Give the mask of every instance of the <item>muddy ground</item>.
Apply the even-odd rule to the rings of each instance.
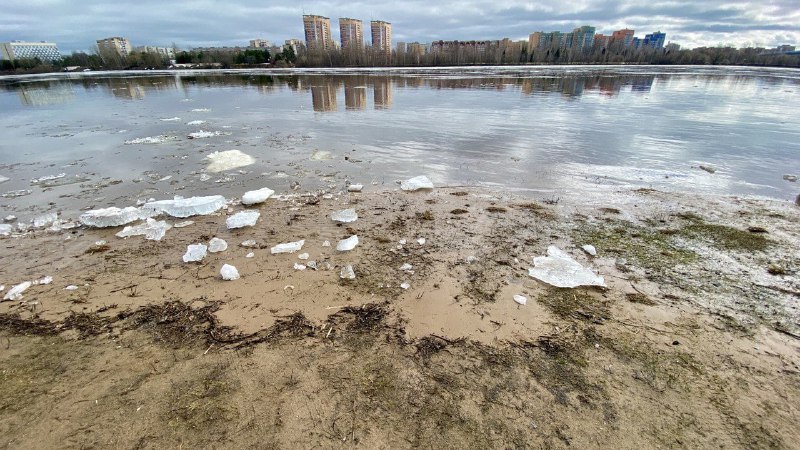
[[[259,205],[262,216],[256,227],[227,231],[224,217],[244,207],[234,204],[224,213],[193,218],[194,225],[169,230],[161,242],[113,236],[120,228],[38,232],[0,239],[0,281],[7,286],[52,275],[53,283],[31,286],[20,300],[0,302],[0,445],[6,448],[304,448],[324,447],[403,448],[656,448],[794,448],[800,440],[800,331],[798,259],[800,208],[789,202],[667,193],[645,189],[615,193],[614,198],[578,202],[549,198],[534,199],[477,189],[443,188],[415,194],[392,190],[360,194],[300,195]],[[604,277],[609,288],[556,289],[527,276],[533,257],[542,255],[555,244]],[[201,263],[182,263],[186,246],[217,236],[229,242],[227,251],[209,254]],[[331,211],[354,207],[360,216],[356,222],[336,226],[329,218]],[[270,246],[305,238],[301,253],[271,255]],[[336,240],[357,234],[361,243],[351,252],[336,252]],[[236,266],[243,278],[224,282],[218,275],[223,262]],[[294,270],[304,251],[319,269]],[[340,267],[352,263],[356,279],[340,279]],[[596,258],[580,250],[585,243],[597,247]],[[515,293],[529,298],[524,307],[512,301]],[[253,238],[258,249],[238,245]]]

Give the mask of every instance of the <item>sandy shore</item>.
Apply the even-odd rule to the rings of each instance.
[[[488,190],[449,188],[413,193],[398,191],[296,195],[257,206],[262,216],[256,226],[228,231],[224,218],[245,208],[236,204],[221,213],[191,218],[195,224],[169,230],[162,241],[114,237],[121,228],[101,229],[82,228],[2,238],[0,281],[7,286],[51,275],[52,283],[31,286],[20,300],[0,302],[0,430],[6,447],[334,447],[394,448],[419,446],[470,447],[791,447],[799,440],[800,360],[799,264],[800,208],[789,202],[669,193],[645,189],[615,193],[613,200],[533,199]],[[608,287],[555,288],[528,276],[533,257],[543,255],[554,244],[604,278]],[[197,263],[181,262],[188,244],[207,243],[213,237],[223,238],[230,247]],[[271,246],[304,238],[305,246],[298,253],[272,255]],[[330,221],[331,212],[355,207],[360,219],[346,225]],[[336,241],[357,234],[360,244],[350,252],[335,251]],[[218,274],[223,263],[237,266],[241,279],[224,282]],[[339,269],[352,264],[356,278],[342,280]],[[295,270],[295,265],[316,261],[317,269]],[[595,258],[580,249],[587,243],[598,249]],[[525,306],[513,301],[514,294],[527,297]],[[239,245],[254,239],[256,248]]]

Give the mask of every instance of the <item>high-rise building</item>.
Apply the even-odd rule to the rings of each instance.
[[[267,48],[271,47],[271,44],[269,40],[259,39],[254,39],[249,41],[250,47],[251,48]]]
[[[345,49],[352,46],[354,48],[364,48],[363,23],[361,20],[348,18],[339,18],[341,48]]]
[[[133,49],[128,39],[121,37],[112,37],[108,38],[102,39],[96,41],[99,50],[101,55],[105,53],[115,53],[120,56],[128,56]]]
[[[624,46],[629,46],[633,44],[634,30],[630,29],[622,29],[613,32],[611,38],[611,43],[620,43]]]
[[[315,15],[303,15],[304,30],[305,32],[306,47],[310,50],[328,50],[334,48],[331,36],[330,19],[326,17]]]
[[[594,39],[594,44],[593,42],[594,47],[601,48],[607,47],[610,43],[612,39],[612,37],[608,35],[600,34],[595,34]]]
[[[392,49],[392,42],[391,44],[392,33],[391,24],[384,21],[371,21],[371,30],[372,44],[373,48],[383,51],[390,54]]]
[[[660,49],[664,47],[665,40],[666,34],[659,31],[651,34],[647,34],[643,40],[641,44],[642,47],[648,47],[656,49]]]
[[[571,43],[566,47],[578,50],[588,50],[592,48],[594,39],[595,27],[589,26],[581,26],[583,27],[575,28],[571,34]]]
[[[175,59],[175,49],[170,47],[144,46],[140,46],[133,49],[137,52],[144,53],[154,53],[171,59]]]
[[[62,57],[55,43],[45,42],[34,42],[12,41],[13,42],[0,43],[0,59],[7,60],[39,58],[42,61],[50,61],[62,59]]]
[[[284,44],[283,49],[290,48],[296,56],[297,56],[304,47],[304,45],[300,39],[287,39]]]

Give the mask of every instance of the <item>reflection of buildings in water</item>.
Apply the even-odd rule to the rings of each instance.
[[[335,85],[331,84],[327,84],[323,85],[311,86],[312,102],[314,111],[322,112],[337,111],[337,89]]]
[[[64,83],[50,84],[44,86],[39,86],[35,87],[20,85],[16,90],[22,104],[30,106],[42,106],[65,103],[69,102],[75,98],[75,94],[71,85]]]
[[[563,78],[562,81],[562,86],[561,90],[562,94],[568,97],[580,97],[583,93],[586,79],[582,78]]]
[[[374,109],[388,109],[392,106],[393,100],[393,96],[392,81],[387,77],[383,78],[378,78],[374,79],[374,85],[373,89],[374,97]]]
[[[604,95],[615,96],[619,94],[623,86],[631,86],[632,91],[639,92],[649,92],[654,81],[654,76],[621,77],[589,76],[565,78],[557,77],[526,78],[521,80],[520,87],[522,93],[529,95],[539,93],[552,93],[559,92],[568,97],[579,97],[586,91],[596,91]]]
[[[654,76],[647,76],[645,77],[638,77],[634,78],[631,82],[631,90],[634,92],[641,92],[643,93],[650,92],[655,78]]]
[[[367,103],[366,77],[358,76],[347,76],[343,78],[345,101],[346,110],[362,110],[366,109]]]
[[[118,98],[138,100],[143,99],[148,91],[172,90],[179,88],[180,79],[176,77],[143,77],[139,78],[109,78],[105,80],[106,87],[110,90],[113,95]]]

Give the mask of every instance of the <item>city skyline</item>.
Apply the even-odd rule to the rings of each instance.
[[[783,44],[797,44],[800,40],[800,11],[788,0],[749,2],[705,2],[701,5],[689,1],[655,2],[644,5],[608,0],[594,0],[575,5],[546,6],[511,0],[500,5],[467,1],[449,6],[445,3],[434,6],[414,0],[403,3],[330,3],[299,6],[285,2],[263,6],[263,2],[239,0],[216,10],[206,0],[190,0],[169,7],[169,11],[149,0],[134,3],[88,0],[77,9],[72,2],[61,0],[22,1],[8,0],[0,20],[0,43],[16,40],[57,42],[61,52],[86,51],[102,36],[124,36],[137,45],[176,45],[181,48],[241,45],[256,36],[275,42],[304,37],[299,17],[304,14],[317,14],[334,18],[337,26],[339,17],[357,17],[366,24],[374,20],[392,22],[393,42],[432,42],[438,40],[501,39],[526,40],[533,31],[571,30],[589,23],[604,34],[626,27],[645,32],[662,31],[685,48],[722,45],[771,47]],[[333,25],[331,40],[339,42],[339,27]]]

